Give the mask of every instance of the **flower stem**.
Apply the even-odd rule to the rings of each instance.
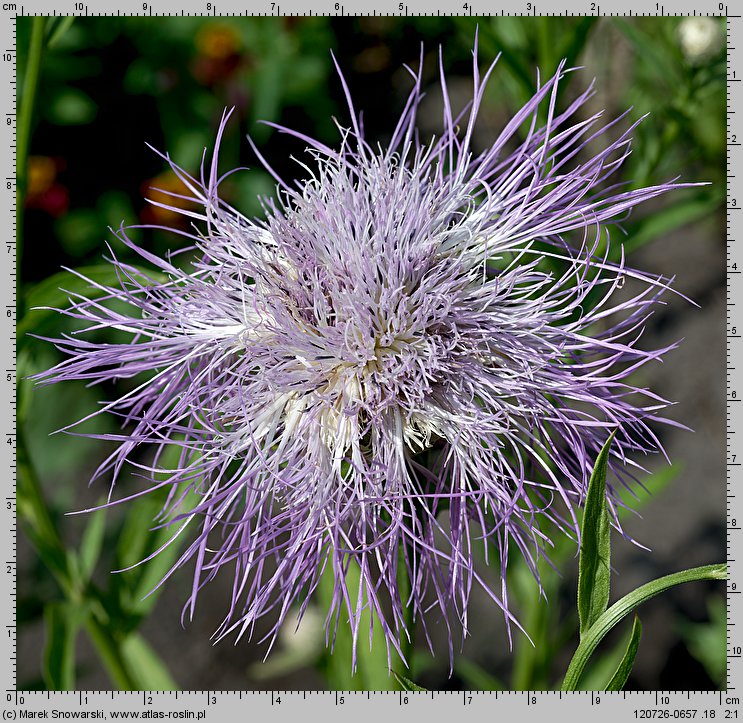
[[[589,658],[609,630],[640,604],[676,585],[694,581],[707,580],[725,580],[727,576],[727,568],[725,564],[715,564],[689,569],[659,578],[634,590],[607,609],[584,634],[567,670],[561,689],[563,691],[576,690]]]
[[[44,43],[45,18],[41,16],[35,16],[32,21],[32,29],[22,89],[21,102],[17,117],[16,176],[16,238],[17,244],[16,261],[18,270],[22,260],[24,203],[27,181],[27,163],[36,93],[39,80]]]

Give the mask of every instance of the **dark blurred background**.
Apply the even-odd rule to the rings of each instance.
[[[608,119],[631,107],[630,120],[651,113],[635,132],[634,151],[620,175],[637,186],[673,179],[710,181],[710,186],[675,193],[636,211],[611,237],[624,242],[631,266],[676,277],[675,287],[699,304],[699,309],[674,295],[647,327],[646,347],[657,347],[683,337],[686,341],[660,365],[644,368],[642,382],[679,403],[670,414],[695,430],[658,429],[674,466],[656,458],[647,462],[654,471],[637,506],[643,516],[626,520],[627,531],[653,552],[617,538],[614,549],[613,598],[659,575],[724,558],[724,304],[725,81],[723,20],[706,18],[601,19],[591,18],[208,18],[78,18],[43,52],[27,175],[22,283],[25,300],[19,323],[19,376],[46,368],[59,358],[51,346],[26,336],[26,332],[60,333],[59,318],[27,308],[65,303],[59,286],[81,290],[61,266],[100,270],[109,227],[129,223],[185,224],[184,218],[145,203],[151,186],[177,190],[177,182],[164,161],[144,144],[169,153],[183,168],[195,173],[205,147],[210,149],[224,107],[237,108],[222,144],[220,168],[251,167],[223,184],[224,197],[249,215],[260,213],[257,195],[274,193],[272,180],[253,157],[244,135],[250,134],[275,169],[287,180],[302,173],[290,155],[301,156],[304,145],[257,122],[262,119],[280,122],[333,146],[339,137],[335,123],[348,124],[342,89],[331,63],[331,48],[344,72],[370,140],[383,142],[390,136],[411,84],[402,64],[418,65],[421,41],[425,43],[424,84],[430,89],[419,118],[423,133],[438,133],[442,107],[436,65],[441,44],[453,104],[460,108],[471,96],[471,55],[475,26],[479,24],[481,64],[503,52],[485,98],[474,144],[483,149],[535,89],[537,67],[546,78],[563,58],[582,67],[563,82],[559,103],[562,107],[595,77],[597,93],[582,113],[605,108]],[[155,549],[158,534],[147,531],[156,504],[146,501],[86,518],[63,514],[96,503],[107,491],[104,481],[88,489],[87,480],[108,449],[97,441],[48,433],[90,412],[112,390],[70,384],[37,390],[21,382],[19,415],[29,457],[62,543],[81,572],[83,599],[71,599],[52,573],[40,547],[19,534],[18,679],[21,688],[41,688],[64,683],[93,690],[117,686],[90,642],[96,637],[70,610],[93,609],[127,661],[145,673],[150,686],[213,689],[358,687],[372,683],[348,676],[347,663],[325,653],[322,609],[313,607],[297,633],[287,629],[265,664],[266,645],[245,640],[212,645],[209,638],[221,620],[230,595],[227,580],[205,589],[194,622],[181,627],[180,612],[191,582],[181,573],[143,603],[140,597],[167,568],[166,561],[115,576],[108,572]],[[513,588],[533,630],[544,630],[544,649],[534,650],[520,639],[509,652],[502,619],[483,594],[472,595],[471,632],[450,676],[443,636],[435,659],[419,644],[410,676],[429,688],[554,687],[574,648],[575,548],[562,550],[563,577],[551,583],[549,603],[531,604],[534,592],[515,562]],[[658,598],[643,607],[644,636],[629,687],[699,689],[723,687],[725,618],[722,587],[694,583]],[[136,239],[161,254],[178,246],[178,236],[149,232]],[[32,20],[18,18],[19,78],[23,76]],[[609,639],[600,662],[607,671],[627,633],[625,628]],[[114,244],[115,253],[126,260],[128,251]],[[96,431],[115,423],[97,420]]]

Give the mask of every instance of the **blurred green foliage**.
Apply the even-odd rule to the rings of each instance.
[[[19,590],[19,634],[43,624],[46,642],[38,657],[38,675],[19,680],[21,687],[73,688],[83,671],[77,658],[79,632],[85,629],[115,687],[172,688],[178,683],[138,628],[156,606],[160,590],[145,597],[178,555],[178,540],[148,564],[112,576],[108,571],[133,565],[166,542],[169,531],[149,528],[161,501],[150,495],[126,507],[70,519],[62,513],[98,503],[106,482],[84,495],[84,483],[108,450],[91,439],[47,435],[96,409],[102,390],[76,385],[36,391],[24,377],[56,362],[57,351],[27,335],[69,333],[75,327],[52,311],[29,311],[30,307],[63,307],[68,293],[94,293],[61,266],[82,267],[89,277],[105,279],[111,272],[100,259],[108,226],[178,222],[142,201],[151,186],[171,187],[166,161],[144,148],[145,141],[168,153],[185,169],[195,173],[226,106],[237,110],[221,147],[221,167],[250,166],[224,183],[223,196],[248,214],[260,214],[259,194],[273,194],[274,182],[250,154],[244,135],[248,132],[287,179],[302,171],[289,157],[303,148],[259,121],[282,122],[330,144],[338,141],[336,122],[346,124],[348,115],[328,50],[336,52],[372,140],[388,138],[409,86],[400,64],[417,65],[421,41],[425,42],[424,81],[435,95],[439,43],[451,88],[469,81],[472,42],[477,26],[483,63],[501,52],[500,65],[484,99],[483,121],[495,128],[534,93],[539,77],[548,77],[564,57],[569,67],[586,66],[565,78],[557,103],[563,108],[596,74],[598,94],[590,109],[606,108],[609,119],[631,107],[628,123],[648,113],[653,117],[636,128],[633,152],[620,179],[631,186],[658,183],[681,174],[684,180],[707,180],[712,185],[683,192],[622,222],[628,253],[694,221],[721,214],[725,183],[725,93],[724,24],[718,20],[720,46],[695,57],[681,43],[681,18],[650,19],[564,18],[204,18],[51,18],[45,21],[40,71],[27,88],[29,152],[27,173],[18,173],[26,209],[18,328],[20,481],[17,510],[30,546]],[[494,673],[460,656],[454,673],[465,686],[476,688],[550,688],[560,676],[555,663],[576,628],[575,606],[547,605],[522,562],[515,556],[510,571],[514,607],[538,646],[517,637],[511,674]],[[324,652],[324,635],[307,635],[299,652],[287,641],[273,670],[279,676],[311,664],[324,672],[331,687],[392,686],[381,644],[360,654],[358,675],[350,676],[348,628],[341,621],[333,657]],[[712,622],[683,628],[687,646],[719,680],[720,657],[706,653],[720,632],[720,610],[712,609]],[[604,680],[620,660],[626,642],[614,640],[582,681],[588,688]],[[18,78],[36,72],[27,52],[33,35],[31,18],[18,18]],[[176,238],[143,229],[137,239],[157,253],[165,253],[179,243]],[[558,601],[563,583],[544,562],[543,593]],[[563,539],[551,556],[557,567],[571,563],[575,542]],[[410,677],[424,676],[431,659],[420,650],[412,650]],[[672,470],[644,482],[658,493],[673,474]],[[133,477],[121,482],[130,493],[140,484]],[[118,257],[135,262],[127,250],[115,245]]]

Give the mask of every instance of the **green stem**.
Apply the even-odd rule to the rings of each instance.
[[[40,557],[51,571],[66,596],[71,597],[73,591],[67,557],[63,545],[45,502],[42,490],[32,465],[30,459],[22,430],[18,429],[16,437],[17,486],[16,493],[16,507],[19,520],[27,536],[37,551]]]
[[[551,609],[540,596],[538,589],[531,593],[527,605],[527,613],[523,620],[525,628],[537,643],[536,645],[524,636],[519,636],[516,645],[511,686],[513,691],[526,690],[537,690],[542,689],[541,682],[535,682],[541,665],[544,652],[543,648],[549,649],[548,639]]]
[[[35,16],[32,21],[31,37],[27,59],[20,106],[17,116],[16,176],[17,180],[16,199],[16,229],[17,245],[16,260],[18,269],[22,260],[24,203],[27,180],[27,161],[30,142],[33,114],[38,83],[40,73],[44,42],[45,16]]]
[[[714,564],[690,569],[668,575],[650,582],[634,590],[606,610],[584,634],[567,670],[561,689],[565,691],[576,690],[582,675],[590,657],[606,634],[629,613],[642,603],[674,586],[688,582],[706,580],[724,580],[727,576],[727,566],[723,564]]]
[[[17,437],[17,465],[18,473],[17,505],[18,517],[30,541],[43,561],[53,574],[66,598],[74,605],[80,605],[87,598],[100,602],[100,597],[91,589],[84,587],[75,572],[71,557],[67,554],[45,501],[42,489],[30,459],[23,435],[19,429]],[[85,626],[99,656],[116,686],[124,690],[134,690],[138,687],[128,671],[121,650],[121,644],[108,632],[106,611],[102,605],[96,605],[87,617]]]
[[[92,614],[86,619],[86,630],[97,651],[98,655],[105,667],[111,679],[119,690],[138,690],[139,686],[132,678],[122,657],[119,644],[111,637],[104,625]]]
[[[411,676],[415,674],[412,668],[412,659],[414,651],[415,639],[415,623],[413,617],[413,610],[412,606],[407,604],[411,591],[408,566],[405,563],[405,558],[402,551],[399,556],[399,563],[397,571],[397,580],[400,596],[403,606],[403,614],[405,627],[410,637],[402,636],[401,645],[401,649],[408,666],[408,671]],[[409,549],[407,554],[412,555],[412,550]]]
[[[555,43],[554,34],[550,31],[554,29],[551,18],[541,16],[536,18],[538,67],[549,76],[556,70],[553,64],[553,55]]]

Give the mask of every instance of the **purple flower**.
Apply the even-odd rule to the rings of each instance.
[[[453,633],[466,634],[468,600],[474,584],[481,585],[511,622],[506,585],[507,555],[519,552],[537,577],[537,561],[551,543],[546,529],[577,535],[576,510],[583,501],[593,461],[612,429],[618,429],[611,462],[620,484],[632,483],[636,454],[662,450],[652,426],[667,401],[631,382],[631,373],[668,351],[640,349],[641,331],[669,282],[610,261],[607,223],[621,220],[635,205],[679,186],[673,183],[634,190],[611,180],[630,151],[630,133],[585,112],[590,87],[561,112],[556,107],[558,84],[568,71],[562,65],[481,154],[472,150],[473,129],[494,62],[481,79],[475,46],[473,99],[457,116],[450,105],[442,66],[443,135],[420,139],[415,120],[422,96],[421,73],[411,71],[413,89],[386,148],[367,142],[342,75],[351,119],[336,149],[281,126],[309,146],[304,181],[289,186],[279,178],[277,198],[264,200],[265,218],[249,219],[219,198],[218,146],[229,112],[220,127],[212,160],[195,178],[167,159],[200,210],[191,212],[180,196],[169,208],[194,220],[199,230],[175,232],[190,239],[193,261],[177,265],[135,246],[122,227],[117,237],[159,271],[148,274],[112,257],[119,284],[98,285],[96,298],[75,297],[64,314],[86,323],[86,330],[115,329],[132,337],[122,344],[73,334],[54,341],[68,358],[38,377],[41,381],[134,379],[129,390],[100,409],[122,417],[123,435],[98,435],[119,445],[94,476],[111,475],[114,483],[127,463],[151,476],[143,490],[125,499],[165,487],[169,492],[163,515],[188,544],[171,571],[190,564],[194,588],[183,613],[192,616],[199,591],[220,572],[233,578],[232,598],[217,636],[252,633],[257,620],[268,615],[271,640],[291,610],[303,613],[322,573],[334,575],[334,596],[325,620],[330,638],[339,622],[352,626],[354,640],[372,633],[360,629],[361,611],[371,610],[380,622],[391,654],[407,633],[406,606],[423,625],[444,620],[451,654]],[[494,591],[473,561],[475,544],[495,551],[503,584]],[[160,469],[160,454],[173,444],[181,451],[176,469]],[[361,590],[350,590],[346,580],[349,564],[360,567]],[[139,462],[143,444],[157,448],[153,464]],[[612,512],[619,502],[614,489],[608,494]]]

